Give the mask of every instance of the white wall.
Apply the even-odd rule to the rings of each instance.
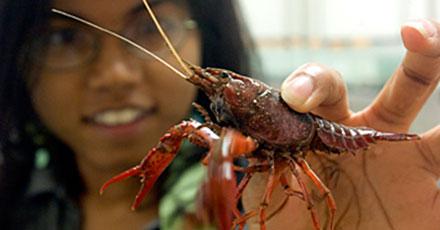
[[[275,38],[288,35],[302,35],[326,37],[363,36],[371,37],[384,36],[395,36],[396,31],[398,31],[401,24],[411,19],[420,18],[435,18],[440,19],[440,5],[439,0],[273,0],[269,1],[265,0],[239,0],[247,20],[254,35],[258,38]]]

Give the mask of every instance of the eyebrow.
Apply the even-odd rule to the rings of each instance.
[[[128,16],[133,15],[135,15],[143,11],[146,11],[145,7],[143,3],[141,3],[131,9],[127,14]],[[149,0],[148,2],[150,6],[154,7],[155,6],[165,1],[161,0]]]
[[[145,7],[143,3],[140,3],[132,8],[126,15],[127,16],[135,15],[145,10],[146,11]],[[160,4],[164,2],[164,0],[148,0],[148,3],[153,7]],[[78,12],[73,10],[72,9],[69,13],[77,16],[87,20],[91,20],[90,19]],[[66,19],[64,16],[52,13],[50,17],[51,18],[62,19]],[[58,8],[53,8],[56,9]]]

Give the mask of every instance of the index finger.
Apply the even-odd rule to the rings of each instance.
[[[408,51],[403,61],[371,106],[360,113],[370,127],[391,131],[407,131],[415,118],[428,98],[435,89],[439,81],[440,73],[440,27],[438,23],[433,22],[426,20],[418,20],[404,25],[401,30],[401,33],[404,44]]]

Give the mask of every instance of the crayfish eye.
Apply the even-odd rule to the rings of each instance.
[[[221,72],[219,76],[224,79],[229,78],[229,74],[227,72],[223,71],[224,72]]]

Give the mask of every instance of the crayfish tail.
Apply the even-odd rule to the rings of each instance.
[[[141,169],[140,166],[136,166],[134,167],[129,169],[113,177],[107,181],[103,184],[99,191],[99,192],[101,196],[107,188],[112,184],[123,180],[129,177],[133,176],[138,175],[141,173]]]
[[[375,132],[374,137],[375,140],[394,141],[403,141],[420,140],[420,136],[416,134],[395,133],[379,132]]]
[[[329,152],[338,153],[348,151],[354,154],[356,150],[368,148],[369,145],[378,141],[407,141],[418,140],[421,138],[415,134],[394,133],[377,131],[371,128],[363,127],[351,127],[340,124],[316,117],[315,120],[317,127],[317,138],[316,142],[317,150],[329,150]]]

